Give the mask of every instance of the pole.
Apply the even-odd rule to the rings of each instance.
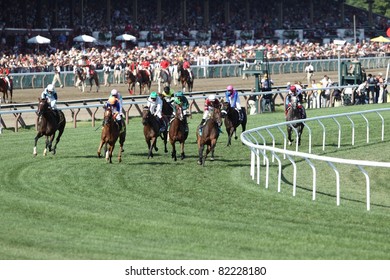
[[[356,46],[357,41],[356,32],[356,17],[357,16],[353,15],[353,19],[354,33],[354,43]]]
[[[341,47],[338,47],[338,86],[341,86],[341,59],[340,55],[341,56],[340,52],[342,51],[339,48]]]

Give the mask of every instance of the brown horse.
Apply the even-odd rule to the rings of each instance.
[[[222,117],[224,118],[224,122],[226,129],[228,137],[227,147],[231,145],[231,139],[234,133],[234,138],[237,140],[236,130],[239,125],[243,126],[242,127],[242,132],[244,132],[246,128],[247,118],[245,107],[241,109],[243,116],[241,122],[239,119],[239,113],[235,108],[231,107],[230,103],[229,102],[225,102],[223,103],[222,112]]]
[[[75,86],[79,88],[79,90],[83,92],[85,91],[86,79],[86,72],[81,68],[77,68],[76,71],[76,79]]]
[[[175,142],[179,142],[181,146],[181,159],[182,161],[185,157],[184,148],[185,142],[188,136],[188,131],[186,128],[185,117],[183,114],[182,108],[180,105],[176,104],[175,106],[176,112],[174,117],[170,124],[169,133],[169,140],[172,146],[172,151],[171,155],[175,162],[176,161],[177,161]]]
[[[146,70],[142,69],[137,72],[137,74],[136,79],[139,84],[140,90],[140,95],[146,92],[147,89],[148,93],[150,92],[151,84],[151,80],[150,76]]]
[[[119,142],[120,146],[118,154],[118,161],[121,162],[122,155],[123,149],[123,145],[125,141],[126,135],[126,128],[124,123],[122,124],[123,128],[120,132],[119,127],[112,112],[111,107],[107,107],[104,113],[103,127],[101,135],[101,141],[97,152],[99,159],[101,156],[101,150],[104,144],[105,157],[107,162],[112,163],[112,156],[115,146],[116,142],[119,137]]]
[[[35,138],[35,143],[33,153],[35,157],[37,154],[37,150],[36,148],[38,139],[45,135],[46,137],[46,145],[43,154],[45,157],[47,153],[47,149],[54,154],[56,153],[56,148],[64,131],[65,126],[66,124],[66,120],[64,115],[62,111],[58,110],[53,110],[49,108],[49,104],[46,99],[39,99],[37,114],[39,119],[37,128],[37,134]],[[56,131],[58,131],[58,135],[54,146],[52,149],[52,145],[55,135]]]
[[[153,156],[153,148],[157,153],[158,149],[157,144],[157,140],[158,136],[160,136],[164,143],[164,152],[166,153],[168,152],[167,147],[167,137],[168,133],[166,130],[162,132],[160,132],[160,125],[159,121],[150,111],[149,107],[145,106],[143,109],[142,118],[142,123],[144,127],[144,134],[145,140],[148,146],[148,159]]]
[[[216,145],[220,132],[220,127],[222,124],[221,109],[217,106],[210,114],[210,118],[206,122],[203,127],[201,133],[199,127],[197,129],[197,137],[198,151],[199,155],[198,164],[203,165],[204,167],[207,156],[211,151],[211,156],[210,160],[213,161],[214,159],[214,152]],[[207,145],[206,154],[203,156],[204,145]]]
[[[129,94],[134,94],[135,92],[135,86],[137,82],[137,78],[136,77],[131,70],[127,70],[125,74],[126,80],[126,82],[128,86],[128,90]]]
[[[9,79],[10,83],[10,86],[8,86],[8,83],[2,78],[0,78],[0,92],[4,93],[3,94],[3,99],[5,103],[12,103],[13,91],[13,82],[11,78]],[[11,95],[8,95],[8,91],[9,93]],[[7,99],[10,97],[10,100]]]
[[[188,92],[192,92],[193,88],[193,79],[194,75],[192,73],[192,79],[191,77],[188,71],[188,70],[183,68],[182,65],[179,65],[178,67],[179,79],[180,84],[181,82],[183,93],[187,88],[188,90]]]

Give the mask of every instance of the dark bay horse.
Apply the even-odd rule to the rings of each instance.
[[[192,92],[193,88],[193,74],[191,79],[189,72],[188,71],[188,70],[183,68],[182,65],[180,65],[178,66],[179,80],[180,84],[181,82],[183,93],[187,88],[188,90],[188,92]]]
[[[37,129],[37,134],[35,138],[35,142],[34,146],[33,155],[36,156],[37,152],[36,146],[39,138],[46,135],[46,145],[43,153],[46,157],[47,149],[54,154],[56,153],[56,148],[64,131],[65,126],[66,122],[65,116],[62,111],[58,110],[53,110],[49,108],[49,104],[46,99],[39,99],[37,114],[39,119]],[[55,143],[52,149],[52,145],[55,135],[58,130],[58,135]]]
[[[90,75],[88,81],[89,79],[89,83],[90,87],[89,91],[91,91],[93,86],[93,83],[95,83],[96,88],[96,92],[100,91],[99,90],[99,81],[98,74],[95,69],[91,68],[90,67],[89,73]]]
[[[219,128],[222,124],[221,108],[215,108],[211,113],[210,118],[206,122],[203,127],[201,135],[200,135],[198,126],[197,131],[197,139],[199,159],[198,160],[198,164],[204,166],[208,154],[211,152],[211,156],[210,160],[214,161],[214,152],[218,138],[220,133]],[[205,144],[207,147],[206,152],[203,157],[203,152]]]
[[[137,82],[137,78],[136,77],[131,70],[127,70],[125,74],[126,80],[126,82],[128,86],[128,90],[129,94],[135,94],[135,86]]]
[[[142,118],[142,123],[144,127],[144,134],[145,140],[148,146],[148,159],[153,156],[153,148],[157,153],[158,149],[157,144],[157,140],[158,136],[160,136],[164,143],[164,152],[166,153],[168,152],[167,147],[167,137],[168,133],[166,130],[162,132],[160,132],[160,126],[159,121],[150,111],[149,107],[145,106],[143,109]]]
[[[85,91],[86,81],[86,72],[81,68],[77,68],[76,71],[76,79],[75,86],[79,88],[79,90],[83,92]]]
[[[97,152],[99,159],[101,156],[101,150],[104,144],[105,157],[107,162],[112,163],[112,156],[116,143],[119,137],[119,141],[120,147],[118,153],[118,162],[121,162],[123,147],[125,141],[126,135],[126,128],[124,122],[122,125],[122,130],[120,131],[119,127],[112,112],[111,107],[106,107],[104,114],[103,127],[101,135],[101,139],[99,147]]]
[[[234,133],[234,138],[237,140],[236,130],[239,125],[243,126],[242,127],[242,132],[244,132],[246,128],[247,118],[247,116],[245,108],[241,108],[242,113],[243,117],[242,121],[239,120],[239,113],[235,108],[231,107],[230,103],[229,102],[225,102],[223,103],[222,112],[222,117],[224,118],[224,122],[226,129],[228,137],[227,147],[231,145],[231,139]]]
[[[172,146],[172,151],[171,155],[175,162],[176,160],[177,162],[176,148],[174,143],[179,142],[181,147],[181,159],[182,161],[185,157],[184,148],[185,142],[188,136],[188,130],[186,130],[185,117],[183,114],[182,108],[180,105],[176,104],[175,106],[176,110],[175,116],[171,122],[170,124],[169,131],[169,140]]]
[[[13,82],[11,78],[9,79],[10,83],[10,86],[8,86],[8,83],[2,78],[0,78],[0,92],[4,93],[3,94],[3,99],[5,103],[12,103],[13,91]],[[9,96],[10,98],[8,101]],[[9,92],[9,95],[8,94]]]
[[[299,105],[297,97],[291,95],[291,99],[286,113],[286,121],[290,121],[303,119],[301,110],[299,107]],[[288,135],[289,145],[291,145],[293,141],[292,137],[292,133],[293,127],[297,130],[298,135],[297,137],[298,145],[302,144],[301,143],[301,137],[303,130],[304,126],[304,122],[298,122],[298,123],[291,125],[287,125],[287,129]]]
[[[147,71],[143,69],[142,69],[137,72],[137,76],[136,77],[140,87],[140,94],[142,94],[146,92],[147,89],[148,93],[150,92],[151,84],[151,78]]]

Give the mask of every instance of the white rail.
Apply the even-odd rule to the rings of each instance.
[[[305,125],[309,139],[308,153],[298,151],[298,145],[295,151],[287,149],[287,137],[283,130],[287,125],[297,123],[301,121],[290,121],[256,128],[243,132],[240,137],[242,142],[250,148],[251,152],[250,165],[250,175],[253,180],[257,179],[257,184],[260,184],[260,179],[261,155],[263,158],[263,165],[265,165],[265,188],[268,188],[270,172],[269,165],[269,154],[271,154],[273,163],[275,158],[278,162],[278,184],[277,191],[281,192],[282,162],[279,156],[281,154],[290,161],[293,167],[293,196],[296,196],[297,169],[296,158],[305,160],[311,168],[313,176],[312,183],[312,200],[316,200],[317,180],[317,172],[316,161],[326,162],[334,171],[336,176],[336,205],[340,206],[340,172],[335,163],[355,166],[364,174],[366,181],[366,207],[369,212],[370,208],[370,177],[364,167],[381,167],[390,168],[390,162],[383,162],[363,160],[347,159],[312,154],[312,134],[314,130],[310,127],[318,123],[322,134],[322,149],[325,150],[329,129],[323,120],[332,120],[336,124],[338,132],[337,141],[337,147],[341,148],[341,137],[343,130],[351,128],[351,145],[355,146],[355,121],[350,117],[355,116],[360,116],[365,122],[360,121],[359,125],[366,125],[366,142],[369,143],[370,139],[370,120],[366,115],[370,115],[378,116],[381,121],[381,141],[384,141],[385,127],[385,119],[382,114],[384,112],[390,112],[390,108],[379,109],[355,112],[309,118],[303,121]],[[283,148],[276,147],[275,141],[281,134],[283,138]],[[342,126],[340,122],[338,121],[345,117],[352,125],[347,128]],[[271,135],[272,145],[268,145],[265,135]],[[277,136],[272,133],[278,133]]]

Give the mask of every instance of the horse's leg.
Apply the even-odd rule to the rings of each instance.
[[[167,144],[167,137],[168,139],[167,135],[168,133],[166,130],[163,134],[164,148],[164,152],[167,153],[168,153]]]
[[[38,133],[35,138],[34,141],[33,155],[36,156],[37,156],[37,148],[36,150],[37,143],[39,138],[43,136],[41,133]]]
[[[49,136],[46,136],[45,147],[43,154],[45,157],[47,154],[47,150],[48,148],[50,152],[51,150],[51,139],[50,141]]]
[[[172,146],[172,150],[171,157],[175,160],[173,161],[177,161],[177,157],[175,145],[175,141],[173,139],[172,141],[170,141]]]
[[[101,156],[101,150],[104,144],[104,140],[101,140],[100,144],[97,151],[98,158],[102,157]]]
[[[293,141],[291,137],[292,131],[292,130],[291,126],[289,126],[287,127],[288,137],[288,141],[289,139],[288,145],[290,145],[291,146]]]
[[[204,167],[204,162],[205,158],[204,160],[203,157],[204,144],[200,144],[198,149],[198,163],[199,165],[203,165]]]
[[[183,160],[185,158],[184,145],[184,141],[180,143],[181,147],[181,160]]]
[[[60,128],[62,129],[59,129],[58,135],[56,139],[56,141],[54,145],[53,151],[53,155],[56,154],[56,149],[57,145],[59,142],[64,131],[64,128]],[[54,138],[54,135],[53,136]]]

